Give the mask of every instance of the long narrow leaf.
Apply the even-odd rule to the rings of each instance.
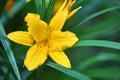
[[[77,6],[81,5],[79,4],[84,0],[77,0],[77,1],[73,7],[74,8]]]
[[[116,78],[120,79],[120,67],[111,67],[113,68],[109,68],[97,69],[89,70],[85,72],[86,74],[92,76],[90,77],[99,78],[114,78],[115,79]],[[116,80],[117,80],[118,79],[116,79]]]
[[[52,62],[48,62],[47,65],[62,72],[66,74],[79,80],[91,80],[89,77],[78,72],[71,69],[68,69],[56,64]]]
[[[42,0],[41,9],[41,19],[44,19],[45,9],[45,4],[46,6],[45,1],[46,0]]]
[[[115,61],[120,61],[120,55],[119,54],[111,53],[101,53],[97,55],[86,60],[82,62],[78,65],[78,69],[81,70],[83,70],[89,66],[99,62],[112,60]]]
[[[40,1],[39,3],[38,0],[34,0],[37,12],[37,13],[41,14],[41,6],[40,6],[41,1],[39,0]]]
[[[119,24],[119,22],[120,16],[116,16],[118,15],[111,17],[107,18],[102,21],[100,21],[96,23],[94,24],[96,25],[91,25],[90,27],[86,27],[84,30],[80,30],[76,31],[77,34],[80,39],[85,39],[94,38],[98,38],[99,37],[100,38],[104,36],[113,36],[110,34],[112,34],[116,33],[119,29],[120,22]],[[110,33],[105,33],[108,32]]]
[[[109,8],[95,13],[91,15],[86,18],[81,22],[75,26],[71,29],[73,31],[78,28],[79,28],[79,26],[93,18],[100,15],[113,10],[120,8],[120,6],[114,6],[116,7]]]
[[[0,34],[0,39],[6,39],[6,37],[2,34]]]
[[[84,41],[79,41],[74,47],[87,46],[91,46],[104,47],[116,49],[119,49],[120,51],[120,43],[110,41],[100,40],[82,40]]]
[[[13,52],[10,47],[10,45],[7,39],[0,39],[5,50],[11,65],[18,79],[19,80],[21,80],[20,76],[16,62]],[[0,20],[0,34],[4,35],[5,37],[6,35],[6,34],[2,24]]]
[[[56,0],[50,0],[50,2],[46,11],[45,18],[45,20],[48,24],[52,15],[52,13],[54,6]]]

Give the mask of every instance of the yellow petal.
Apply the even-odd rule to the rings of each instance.
[[[77,12],[79,9],[79,8],[76,9],[70,12],[71,8],[76,1],[76,0],[71,1],[73,0],[69,0],[69,2],[66,1],[68,0],[65,0],[61,7],[59,9],[56,13],[55,15],[51,20],[49,26],[50,26],[52,30],[61,30],[66,20],[67,19]]]
[[[64,9],[70,11],[71,9],[71,8],[76,1],[76,0],[71,1],[73,0],[69,0],[69,1],[66,5]]]
[[[41,47],[37,44],[33,45],[28,51],[26,57],[24,61],[24,65],[26,66],[28,70],[33,70],[37,68],[44,63],[47,58],[47,51],[46,47],[42,46],[44,47]]]
[[[68,11],[65,10],[61,12],[56,14],[51,20],[49,26],[51,29],[52,30],[61,30],[65,22],[67,17]]]
[[[68,58],[63,51],[57,52],[59,51],[51,51],[49,54],[50,57],[58,64],[63,66],[67,68],[71,68],[71,66],[70,62]]]
[[[77,8],[72,11],[67,15],[67,19],[74,15],[80,8],[83,8],[81,6]]]
[[[67,0],[57,0],[54,6],[53,15],[56,11],[56,14],[62,11],[64,10],[62,9],[64,9],[67,2]]]
[[[68,12],[68,10],[63,10],[67,2],[67,0],[65,0],[61,7],[60,8],[56,13],[52,19],[51,20],[49,25],[52,31],[53,30],[61,30],[66,20]],[[58,2],[60,2],[59,0]]]
[[[9,39],[17,43],[22,44],[28,46],[32,46],[34,42],[34,41],[31,35],[28,34],[28,32],[20,31],[14,31],[16,32],[9,33],[7,36]]]
[[[26,23],[27,22],[28,27],[28,31],[33,37],[36,42],[38,42],[45,39],[47,35],[47,31],[48,33],[47,29],[47,25],[44,21],[40,20],[40,16],[38,14],[28,13],[28,14],[25,18]]]
[[[73,5],[76,1],[77,0],[69,0],[69,1],[66,5],[64,9],[64,10],[68,10],[67,20],[69,18],[77,12],[81,7],[81,6],[71,11],[71,9]]]
[[[49,42],[50,47],[51,45],[51,49],[56,50],[64,50],[64,49],[72,47],[78,40],[78,39],[74,33],[67,31],[63,32],[59,31],[54,31],[51,35],[51,40]]]
[[[26,0],[27,3],[31,1],[32,0]]]

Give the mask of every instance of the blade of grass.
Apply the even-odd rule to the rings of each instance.
[[[79,23],[70,30],[73,31],[74,31],[74,30],[79,28],[80,26],[81,25],[93,18],[105,13],[116,9],[120,8],[120,6],[116,6],[114,7],[113,7],[100,11],[93,14],[87,17],[81,22]]]
[[[75,4],[72,8],[75,8],[80,5],[80,3],[84,0],[77,0]]]
[[[16,62],[13,52],[11,49],[9,41],[6,39],[0,39],[5,50],[11,65],[14,71],[16,76],[17,76],[18,80],[21,80],[18,68]],[[3,26],[1,22],[1,19],[0,22],[0,34],[4,35],[5,37],[6,35],[6,33]]]
[[[38,2],[38,0],[34,0],[37,11],[38,14],[41,14],[41,7],[40,4],[41,2]],[[40,1],[40,0],[39,1]]]
[[[33,0],[35,1],[35,5],[37,10],[37,13],[40,14],[42,20],[44,20],[44,16],[45,12],[46,1],[44,0]]]
[[[109,68],[95,69],[86,71],[85,74],[92,76],[90,77],[99,78],[117,78],[120,79],[120,67],[111,67],[113,68]],[[117,80],[118,79],[116,79],[116,80]]]
[[[81,30],[76,31],[76,32],[78,36],[81,40],[83,39],[87,39],[96,37],[100,37],[98,38],[108,35],[112,36],[110,35],[116,33],[119,29],[120,22],[119,24],[119,22],[120,16],[116,16],[118,15],[111,17],[110,17],[106,19],[105,19],[102,21],[97,22],[96,24],[89,27],[86,28],[88,29],[84,28],[86,29],[79,31]],[[108,32],[110,33],[105,33]]]
[[[84,19],[90,14],[91,14],[91,10],[96,10],[98,5],[99,7],[102,2],[103,4],[103,1],[99,0],[92,0],[88,1],[88,0],[87,1],[85,0],[81,3],[82,4],[74,7],[75,4],[77,4],[77,2],[74,4],[72,9],[74,9],[80,6],[82,6],[82,7],[78,12],[77,10],[77,14],[76,12],[72,17],[69,17],[71,18],[67,20],[65,24],[65,27],[63,27],[63,30],[71,30],[72,27],[77,26],[75,25],[79,23]],[[76,0],[78,1],[80,0]],[[87,4],[84,4],[85,3]],[[79,17],[79,18],[78,19],[78,17]]]
[[[31,76],[32,73],[33,75],[33,72],[28,72],[28,70],[23,70],[25,71],[21,72],[21,76],[22,80],[27,80],[27,78]]]
[[[46,6],[45,2],[46,4],[45,0],[42,0],[41,9],[41,19],[44,20],[45,8],[45,4]]]
[[[51,18],[54,6],[56,0],[50,0],[50,2],[46,11],[45,17],[45,21],[48,23],[49,23],[50,19]]]
[[[6,39],[6,37],[1,34],[0,35],[0,39]]]
[[[0,62],[4,61],[3,60],[3,59],[0,55]]]
[[[87,46],[91,46],[104,47],[108,48],[119,49],[120,51],[120,43],[110,41],[100,40],[81,40],[83,41],[79,41],[74,47]]]
[[[104,61],[112,60],[116,61],[120,61],[120,55],[119,54],[111,53],[101,53],[97,55],[86,60],[82,62],[78,65],[78,70],[83,70],[89,66],[95,63],[101,62]]]
[[[57,64],[52,62],[48,62],[47,65],[62,72],[66,74],[79,80],[91,80],[89,77],[78,72],[71,69],[68,69],[61,66]]]

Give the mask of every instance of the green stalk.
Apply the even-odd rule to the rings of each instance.
[[[10,44],[8,40],[9,39],[5,39],[1,38],[0,40],[2,44],[7,55],[11,65],[15,73],[15,75],[16,75],[18,80],[21,80],[18,68],[16,62],[12,49],[11,50]],[[0,34],[6,37],[6,33],[2,24],[1,19],[0,21]]]

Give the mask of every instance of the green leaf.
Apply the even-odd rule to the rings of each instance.
[[[120,15],[115,15],[117,16],[112,16],[103,20],[104,21],[99,21],[94,24],[96,25],[90,25],[92,26],[88,25],[90,26],[85,28],[86,29],[76,31],[75,33],[77,34],[80,39],[87,39],[91,38],[89,39],[94,38],[100,38],[104,36],[111,36],[111,35],[116,33],[119,29],[120,22],[119,24]],[[110,33],[105,33],[108,32]]]
[[[46,11],[45,18],[45,20],[48,24],[51,18],[54,6],[56,0],[50,0],[50,2]]]
[[[5,50],[11,65],[18,79],[19,80],[21,80],[18,68],[16,62],[13,52],[11,49],[9,41],[6,39],[0,39]],[[1,19],[0,22],[0,34],[4,35],[5,37],[6,35],[6,34],[3,26],[1,22]]]
[[[111,67],[113,68],[109,68],[95,69],[86,71],[85,74],[86,74],[92,77],[97,78],[119,78],[117,79],[113,79],[116,80],[120,79],[120,67]]]
[[[87,46],[92,46],[103,47],[116,49],[120,49],[120,43],[110,41],[100,40],[81,40],[83,41],[79,41],[74,47]]]
[[[78,72],[71,69],[68,69],[61,66],[52,62],[48,62],[47,65],[53,68],[58,70],[59,71],[60,71],[66,74],[79,80],[91,80],[89,77]]]
[[[25,71],[21,72],[21,76],[22,80],[28,80],[26,79],[32,75],[30,74],[35,74],[32,72],[27,71],[29,70],[23,70]]]
[[[0,39],[6,39],[6,37],[4,35],[0,34]]]
[[[44,15],[45,17],[44,13],[45,15],[45,9],[46,1],[44,0],[33,0],[35,1],[35,5],[37,10],[37,12],[41,17],[42,20],[44,20]]]
[[[80,26],[81,25],[93,18],[105,13],[116,9],[120,8],[120,6],[117,6],[113,7],[100,11],[93,14],[87,17],[81,22],[72,28],[71,30],[74,31],[74,30],[79,28]]]
[[[41,1],[42,0],[37,1],[39,0],[34,0],[35,4],[36,7],[35,7],[37,11],[38,14],[41,14],[41,10],[42,12],[40,4],[42,4]],[[39,1],[40,1],[40,2],[39,3]]]
[[[80,3],[84,0],[77,0],[75,4],[74,6],[73,4],[73,8],[74,8],[80,5]]]
[[[110,53],[101,53],[97,55],[86,60],[82,62],[78,65],[78,69],[81,70],[82,70],[88,67],[89,66],[99,62],[112,60],[115,61],[120,61],[120,54]]]
[[[45,4],[46,6],[45,0],[40,0],[42,1],[41,8],[41,19],[44,20],[45,8]]]

